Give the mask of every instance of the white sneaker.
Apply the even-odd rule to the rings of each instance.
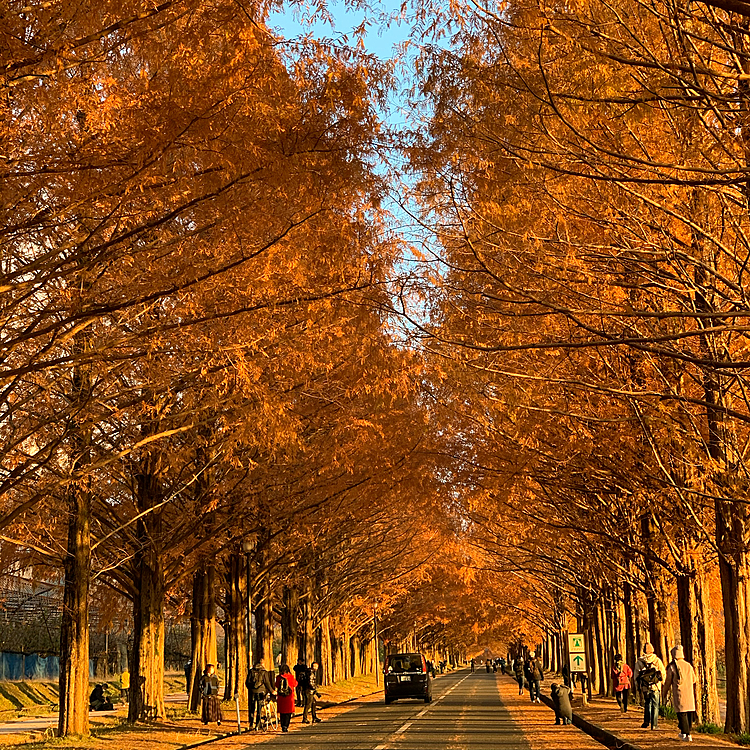
[[[686,735],[684,735],[681,731],[679,734],[679,738],[682,740],[684,740],[686,739]]]
[[[691,742],[692,742],[692,737],[689,733],[688,735],[685,735],[685,737],[686,741]]]

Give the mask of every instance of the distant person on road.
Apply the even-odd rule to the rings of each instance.
[[[654,652],[654,646],[650,643],[645,643],[644,652],[637,662],[634,671],[635,681],[644,698],[644,718],[642,728],[646,728],[650,726],[653,731],[658,728],[659,699],[661,686],[664,680],[666,671],[662,661]]]
[[[684,651],[682,646],[678,645],[671,650],[672,660],[666,668],[666,677],[662,690],[662,700],[666,700],[670,687],[672,691],[673,708],[677,714],[680,740],[692,741],[691,734],[693,715],[696,709],[696,700],[695,696],[696,678],[692,665],[684,659]]]
[[[513,671],[517,682],[519,687],[519,695],[523,695],[524,685],[524,663],[519,654],[515,659],[513,663]]]
[[[297,686],[297,681],[291,673],[290,667],[286,664],[282,664],[279,670],[279,674],[276,678],[277,708],[280,719],[280,724],[282,732],[288,732],[289,727],[292,717],[295,713],[295,693],[294,691]]]
[[[186,692],[189,696],[191,687],[192,667],[192,660],[188,660],[184,666],[184,670],[186,681]]]
[[[308,678],[303,690],[304,704],[302,723],[305,724],[311,723],[307,715],[311,715],[313,724],[322,721],[317,717],[316,699],[320,697],[318,689],[318,670],[319,666],[317,662],[313,662],[307,674]]]
[[[631,680],[633,673],[631,669],[624,661],[620,654],[615,654],[612,670],[612,674],[615,696],[622,712],[626,714],[628,707],[629,694],[631,687]]]
[[[309,671],[304,659],[300,658],[294,668],[294,674],[297,684],[295,691],[295,705],[301,708],[304,704],[304,700],[302,692],[303,686],[307,681],[307,672]]]
[[[475,672],[475,660],[473,657],[470,661],[470,670],[472,673]]]
[[[200,679],[199,686],[202,704],[201,719],[204,726],[210,722],[215,722],[221,726],[222,716],[221,705],[219,695],[219,683],[214,664],[208,664],[205,669]]]
[[[553,703],[555,714],[555,725],[567,725],[572,723],[572,705],[571,700],[573,696],[573,692],[570,687],[564,684],[560,685],[556,683],[552,683],[551,688],[551,696]]]
[[[485,663],[486,673],[488,673],[489,674],[491,670],[491,665],[490,660],[486,660]]]
[[[529,659],[526,663],[525,668],[525,673],[528,681],[530,698],[532,703],[540,703],[540,685],[544,678],[544,672],[540,660],[536,658],[536,654],[532,651],[529,655]]]
[[[275,690],[271,682],[270,676],[261,662],[257,662],[248,674],[246,681],[246,685],[248,689],[249,700],[248,704],[249,714],[249,725],[256,731],[260,728],[262,708],[266,694],[275,695]]]

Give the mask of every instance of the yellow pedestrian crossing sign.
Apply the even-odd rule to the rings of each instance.
[[[569,646],[569,651],[572,655],[572,653],[585,653],[584,634],[570,633],[568,634]]]

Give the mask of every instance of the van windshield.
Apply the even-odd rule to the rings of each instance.
[[[422,659],[420,654],[402,654],[388,657],[388,667],[392,669],[394,673],[413,672],[422,672]]]

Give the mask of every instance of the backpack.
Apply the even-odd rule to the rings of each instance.
[[[286,677],[282,675],[279,679],[279,683],[277,691],[279,696],[288,696],[292,694],[292,690]]]
[[[265,674],[265,670],[255,669],[255,668],[251,670],[253,676],[252,679],[252,686],[254,691],[259,692],[264,690],[265,682],[264,678]]]
[[[639,674],[638,679],[639,684],[642,690],[646,689],[650,689],[662,681],[662,677],[660,671],[655,665],[649,664],[644,667]]]

